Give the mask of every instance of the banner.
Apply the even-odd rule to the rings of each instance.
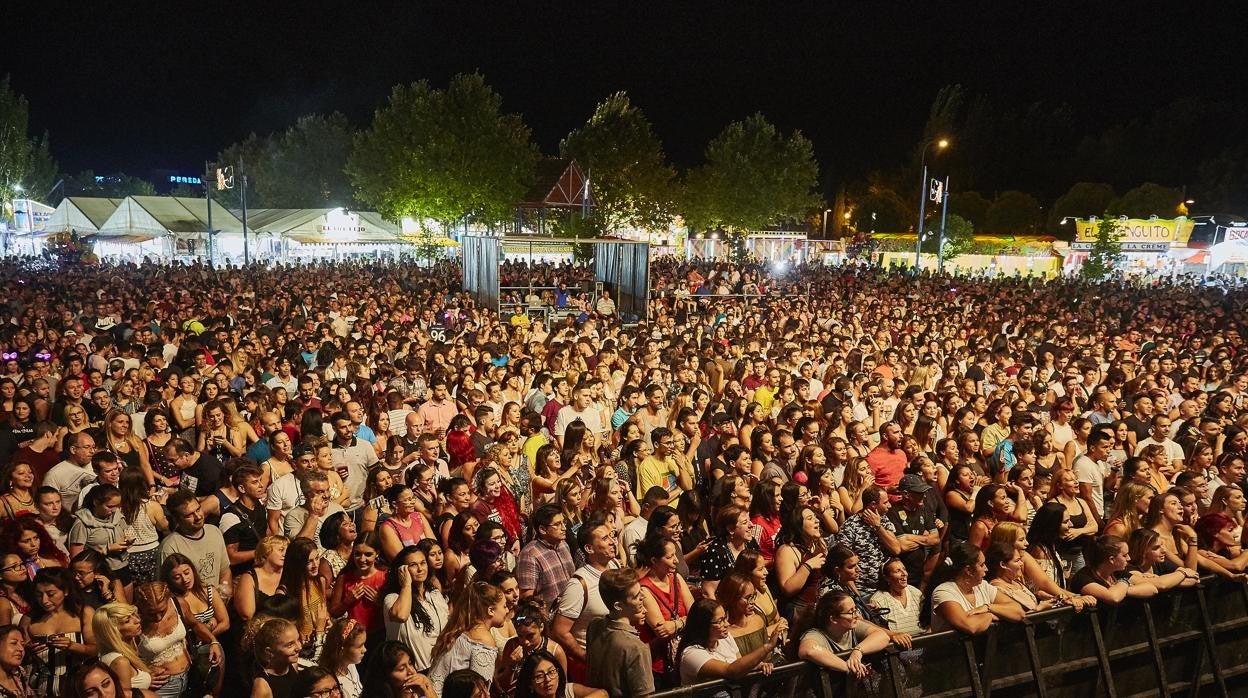
[[[1116,230],[1121,236],[1119,241],[1124,252],[1166,252],[1173,244],[1186,244],[1190,238],[1195,222],[1183,217],[1173,219],[1140,219],[1114,220]],[[1088,250],[1096,239],[1097,227],[1101,220],[1097,219],[1076,219],[1076,235],[1071,247],[1076,250]]]

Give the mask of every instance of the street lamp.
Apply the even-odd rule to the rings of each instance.
[[[921,248],[923,237],[923,226],[927,193],[927,172],[925,160],[928,147],[935,146],[939,152],[945,149],[951,144],[947,138],[940,137],[929,139],[923,143],[921,150],[921,169],[920,204],[918,226],[916,230],[916,242],[915,275],[919,274],[921,261]]]
[[[826,209],[823,211],[822,232],[822,238],[827,240],[827,225],[828,215],[833,209]]]

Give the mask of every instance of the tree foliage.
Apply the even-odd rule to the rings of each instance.
[[[854,229],[869,232],[901,232],[914,224],[915,211],[894,189],[882,186],[871,186],[865,195],[855,199],[851,216]]]
[[[1087,258],[1080,267],[1080,277],[1091,280],[1100,280],[1105,278],[1111,271],[1122,255],[1121,239],[1122,233],[1116,220],[1106,216],[1097,221],[1097,231]]]
[[[987,215],[992,203],[979,192],[971,191],[962,191],[950,194],[949,209],[951,213],[958,215],[969,222],[973,227],[984,228],[987,223]]]
[[[996,197],[986,214],[986,224],[987,232],[1006,234],[1022,234],[1035,232],[1041,224],[1043,219],[1040,205],[1036,198],[1024,192],[1018,191],[1005,191]]]
[[[951,213],[947,216],[943,244],[940,249],[940,256],[943,261],[949,261],[969,251],[973,244],[974,226],[970,221],[959,215]]]
[[[672,193],[676,172],[666,161],[661,144],[642,111],[631,103],[626,92],[617,92],[598,104],[586,124],[568,134],[559,145],[562,157],[574,158],[590,176],[592,190],[597,205],[595,213],[606,230],[628,227],[650,230],[665,229],[672,220],[674,203]]]
[[[272,138],[267,136],[262,138],[251,132],[245,139],[229,145],[218,154],[213,164],[219,168],[235,167],[234,188],[221,190],[216,189],[213,173],[209,173],[209,186],[213,187],[212,198],[226,208],[233,209],[241,208],[241,202],[243,182],[242,174],[246,173],[248,181],[247,201],[249,208],[260,208],[272,206],[266,199],[264,193],[256,188],[255,182],[270,182],[277,173],[271,173],[269,167]]]
[[[213,197],[227,207],[236,208],[241,206],[242,174],[246,174],[248,181],[248,206],[252,208],[324,208],[341,206],[350,208],[355,206],[354,190],[345,170],[353,145],[353,133],[345,117],[336,112],[327,116],[316,114],[305,115],[284,131],[261,137],[253,133],[243,140],[230,145],[218,154],[215,163],[217,167],[235,167],[235,183],[232,189],[213,191]]]
[[[264,198],[269,206],[280,208],[316,208],[354,205],[354,192],[345,170],[352,148],[353,133],[345,117],[336,112],[326,116],[313,114],[302,117],[291,127],[271,140],[268,150],[267,178],[255,180],[255,188]]]
[[[24,186],[30,197],[51,205],[59,204],[59,199],[54,200],[50,198],[60,176],[59,166],[51,152],[49,138],[49,134],[45,131],[39,138],[31,139],[29,143],[29,152],[24,180]]]
[[[14,196],[16,187],[23,186],[30,154],[30,149],[27,135],[28,121],[28,104],[25,97],[11,90],[9,78],[6,76],[0,83],[0,215],[7,216],[8,206]]]
[[[1062,232],[1061,221],[1067,217],[1086,218],[1106,211],[1115,197],[1115,193],[1111,185],[1103,183],[1080,182],[1073,185],[1069,190],[1056,200],[1050,212],[1048,223],[1049,229],[1055,233]]]
[[[85,170],[73,176],[66,176],[64,187],[67,196],[78,196],[112,198],[124,198],[130,196],[155,196],[156,192],[154,185],[146,180],[121,173],[98,176],[91,170]]]
[[[692,171],[687,178],[686,219],[691,226],[702,229],[722,227],[731,232],[756,231],[786,220],[803,219],[809,209],[823,207],[822,197],[815,192],[820,169],[814,157],[812,144],[799,131],[785,137],[759,113],[746,119],[730,124],[706,147],[706,164]]]
[[[529,129],[518,115],[502,113],[502,98],[477,74],[455,76],[445,90],[435,90],[425,81],[395,87],[387,104],[377,110],[369,129],[356,134],[354,150],[346,168],[359,199],[393,220],[408,216],[452,223],[463,219],[490,225],[508,219],[532,180],[538,154]]]
[[[29,106],[26,98],[13,90],[7,75],[0,83],[0,211],[4,212],[0,216],[7,216],[13,198],[27,198],[42,201],[47,198],[58,177],[58,168],[49,148],[49,138],[46,132],[40,137],[29,137]]]
[[[1164,219],[1178,215],[1178,207],[1184,201],[1180,190],[1149,182],[1136,187],[1114,201],[1105,209],[1106,213],[1116,216],[1124,215],[1133,218],[1147,218],[1154,215]]]

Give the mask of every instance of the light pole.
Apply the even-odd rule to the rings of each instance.
[[[823,211],[822,232],[822,238],[826,240],[827,238],[827,225],[828,215],[833,209],[826,209]]]
[[[915,270],[916,277],[920,271],[921,253],[921,248],[923,237],[923,227],[926,201],[927,197],[927,171],[925,161],[927,149],[934,144],[938,150],[945,150],[949,145],[949,140],[945,138],[932,138],[924,142],[921,151],[921,169],[920,204],[918,226],[916,230],[916,245]]]

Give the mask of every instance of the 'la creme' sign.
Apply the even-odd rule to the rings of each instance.
[[[338,242],[355,241],[364,230],[360,222],[357,214],[345,212],[339,208],[326,214],[324,222],[317,226],[317,232],[323,234],[328,241]]]

